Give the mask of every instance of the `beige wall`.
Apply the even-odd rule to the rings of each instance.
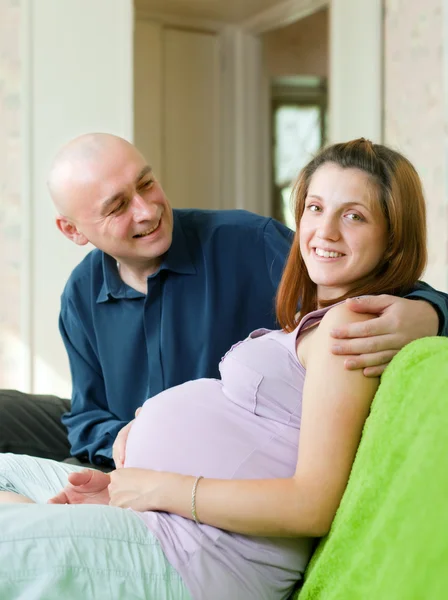
[[[150,162],[174,208],[190,208],[215,209],[220,207],[220,52],[218,35],[209,32],[193,31],[141,18],[137,15],[134,32],[134,136],[136,144]]]
[[[30,342],[32,347],[31,384],[35,392],[65,394],[70,391],[70,379],[66,354],[59,334],[57,321],[60,305],[59,297],[70,272],[90,248],[77,246],[66,239],[55,227],[53,210],[46,187],[47,174],[52,160],[58,148],[71,138],[88,131],[104,131],[114,133],[132,140],[133,134],[132,42],[133,30],[132,0],[38,0],[25,0],[28,4],[30,28],[29,67],[33,75],[27,83],[27,108],[30,143],[27,170],[30,174],[31,247]]]
[[[407,155],[414,164],[422,177],[427,199],[428,221],[429,265],[424,279],[444,291],[448,291],[448,205],[447,201],[446,128],[447,121],[445,111],[446,103],[444,85],[445,72],[444,57],[443,16],[443,0],[385,0],[385,110],[384,135],[385,143],[390,144]]]
[[[382,140],[382,110],[383,106],[382,85],[382,56],[383,0],[331,0],[329,31],[330,44],[329,49],[329,117],[328,142],[338,142],[363,136],[377,142]]]
[[[324,9],[286,27],[272,31],[263,35],[264,53],[267,71],[270,76],[305,75],[315,75],[323,77],[328,77],[328,10]]]
[[[0,195],[0,341],[0,387],[15,387],[20,385],[24,378],[25,363],[24,358],[24,349],[20,341],[20,316],[21,275],[20,266],[22,257],[21,240],[22,230],[20,189],[21,183],[21,160],[22,148],[20,138],[21,76],[20,41],[21,9],[20,2],[12,0],[0,0]]]
[[[73,245],[57,231],[45,181],[50,163],[58,148],[70,138],[88,131],[109,131],[133,139],[132,45],[133,15],[131,0],[58,0],[0,0],[0,321],[0,386],[65,395],[70,394],[70,380],[67,357],[58,331],[59,298],[65,282],[74,266],[82,259],[86,250]]]

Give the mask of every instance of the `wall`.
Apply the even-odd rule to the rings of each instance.
[[[414,163],[422,178],[426,195],[428,211],[428,229],[429,263],[425,277],[425,281],[448,292],[448,204],[446,138],[447,125],[444,52],[444,37],[443,0],[427,0],[423,3],[418,0],[385,0],[385,44],[384,65],[385,73],[384,140],[404,153]]]
[[[134,139],[136,146],[142,154],[150,163],[157,177],[161,180],[163,160],[163,142],[162,135],[163,127],[162,112],[164,101],[162,92],[163,86],[163,26],[148,19],[140,19],[136,13],[134,33],[134,74],[133,78],[134,94]]]
[[[81,260],[85,251],[64,238],[54,225],[54,214],[46,188],[46,176],[55,153],[62,144],[76,135],[91,131],[112,132],[132,140],[133,130],[132,54],[133,12],[131,0],[43,0],[39,0],[39,6],[30,0],[30,47],[31,75],[28,88],[31,153],[29,168],[33,176],[31,190],[32,230],[31,338],[33,347],[33,387],[35,391],[60,392],[69,388],[67,362],[57,327],[59,300],[64,284],[73,267]]]
[[[2,274],[0,360],[1,384],[28,390],[65,395],[70,394],[70,376],[65,352],[57,327],[60,294],[72,269],[83,257],[86,251],[69,242],[55,228],[53,211],[46,188],[46,178],[50,164],[58,148],[72,137],[90,131],[110,131],[132,140],[133,128],[132,50],[133,12],[131,0],[55,0],[20,0],[1,0],[0,25],[0,99],[2,130],[0,137],[2,192],[0,214],[0,268]],[[17,367],[12,378],[10,351],[16,347]]]
[[[381,141],[382,133],[381,121],[382,113],[382,38],[383,0],[332,0],[330,10],[330,39],[329,56],[330,60],[329,95],[329,142],[337,142],[363,136],[375,141]]]
[[[214,32],[192,30],[160,23],[140,16],[137,12],[134,41],[134,88],[135,110],[134,115],[135,143],[149,161],[169,198],[174,208],[197,208],[212,209],[220,207],[220,186],[222,174],[220,168],[221,131],[220,126],[220,49],[218,35]]]
[[[111,131],[132,139],[133,104],[132,99],[132,3],[127,0],[39,0],[38,7],[34,0],[0,0],[0,268],[2,293],[0,297],[0,385],[65,394],[69,392],[68,366],[57,329],[59,297],[68,274],[84,252],[63,238],[54,227],[53,214],[45,186],[45,176],[56,149],[70,137],[89,130]],[[395,144],[414,161],[422,175],[428,198],[430,263],[426,279],[441,288],[448,289],[448,231],[445,140],[446,130],[446,96],[443,86],[445,77],[442,0],[427,0],[423,8],[418,0],[385,0],[384,96],[385,100],[384,138],[387,143]],[[331,55],[330,123],[332,140],[364,135],[377,139],[381,121],[381,69],[376,67],[381,58],[380,0],[333,0],[330,13]],[[235,193],[223,193],[224,198],[244,197],[244,156],[254,157],[242,143],[233,143],[232,138],[223,154],[223,161],[230,161],[241,175],[235,177]],[[251,69],[241,71],[240,54],[235,53],[236,89],[223,85],[223,96],[229,88],[239,99]],[[245,112],[240,109],[240,119],[228,119],[242,125],[247,121]]]
[[[328,47],[329,43],[328,26],[328,9],[323,9],[286,27],[269,32],[262,36],[266,71],[272,77],[295,75],[314,75],[322,77],[328,77]]]
[[[21,312],[20,308],[21,288],[21,273],[20,266],[23,260],[21,237],[23,233],[21,214],[22,210],[20,193],[22,146],[20,137],[21,131],[21,81],[20,32],[22,15],[20,2],[16,0],[0,0],[0,184],[0,265],[1,283],[0,306],[0,387],[21,387],[25,382],[26,349],[21,341]]]

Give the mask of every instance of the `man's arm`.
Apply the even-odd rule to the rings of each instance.
[[[118,433],[128,422],[119,419],[109,411],[101,366],[84,330],[83,323],[79,322],[74,312],[63,305],[59,321],[59,329],[68,354],[72,378],[72,399],[71,412],[63,416],[63,424],[67,427],[71,451],[74,456],[82,457],[94,464],[113,466],[112,455],[112,445]]]
[[[273,219],[269,219],[264,228],[263,234],[263,238],[267,268],[275,293],[279,285],[286,261],[288,257],[294,234],[288,227]]]
[[[438,335],[444,336],[448,336],[448,294],[436,290],[424,282],[419,281],[412,292],[404,297],[417,300],[423,300],[431,304],[438,316],[439,322]]]
[[[334,330],[331,335],[338,340],[333,347],[333,353],[347,356],[345,363],[347,369],[363,369],[366,376],[378,376],[382,373],[392,358],[407,344],[416,339],[429,336],[447,335],[448,311],[448,296],[442,292],[438,292],[423,282],[418,282],[415,288],[404,298],[389,295],[367,296],[348,300],[346,304],[353,312],[374,314],[377,318],[365,323],[356,323]]]

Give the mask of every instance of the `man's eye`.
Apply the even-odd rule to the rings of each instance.
[[[113,210],[109,213],[109,216],[115,214],[119,212],[123,209],[125,203],[122,200],[120,203],[115,206]]]
[[[142,189],[150,189],[154,183],[154,180],[152,179],[149,180],[141,184],[140,187]]]

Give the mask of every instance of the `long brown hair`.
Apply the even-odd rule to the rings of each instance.
[[[411,163],[399,153],[382,145],[361,138],[352,141],[331,145],[315,156],[301,172],[294,186],[293,195],[295,206],[295,218],[297,229],[277,294],[276,305],[277,318],[281,327],[291,332],[297,324],[296,315],[299,308],[301,317],[318,308],[317,286],[310,278],[300,251],[299,229],[311,178],[318,168],[327,163],[333,163],[343,168],[356,168],[370,175],[374,191],[373,195],[386,219],[388,227],[388,245],[382,261],[373,271],[363,278],[345,295],[326,303],[322,302],[320,306],[327,306],[347,298],[367,294],[389,293],[398,295],[404,293],[415,285],[427,263],[426,235],[426,212],[421,180]]]

